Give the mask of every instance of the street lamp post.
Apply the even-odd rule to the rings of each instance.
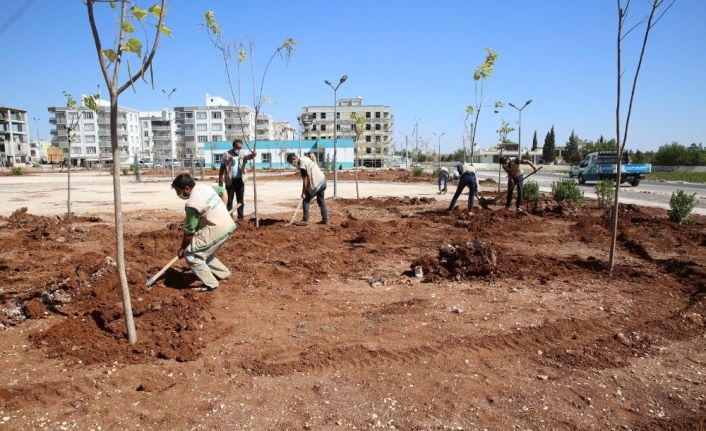
[[[336,198],[337,196],[337,117],[337,91],[341,84],[347,80],[347,75],[343,75],[340,79],[338,84],[334,87],[330,81],[326,80],[323,82],[333,89],[334,93],[334,142],[333,165],[333,170],[334,188],[333,197]]]
[[[513,103],[509,103],[509,105],[519,111],[519,116],[518,137],[518,156],[521,160],[522,157],[521,152],[521,120],[522,110],[529,105],[532,101],[532,99],[528,99],[525,103],[521,108],[517,108]]]
[[[171,175],[172,179],[175,178],[174,171],[174,146],[172,128],[173,125],[171,117],[172,113],[171,112],[171,103],[170,99],[172,94],[178,89],[174,88],[169,92],[163,89],[162,88],[162,92],[167,96],[168,100],[168,108],[167,106],[168,112],[169,125],[170,129],[169,131],[170,137],[170,148],[171,160],[170,158]]]
[[[41,156],[41,146],[39,134],[39,121],[40,119],[36,117],[32,117],[32,118],[35,122],[36,131],[37,135],[37,151],[38,151],[40,155],[39,157],[40,161],[39,166],[40,164],[40,172],[41,170],[42,163]],[[30,156],[31,154],[31,147],[30,149]]]
[[[440,134],[438,134],[434,132],[433,134],[438,138],[438,167],[440,170],[441,166],[441,161],[440,144],[441,136],[442,138],[445,134],[445,132],[443,132]]]

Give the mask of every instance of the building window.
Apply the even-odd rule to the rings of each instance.
[[[215,111],[211,113],[211,118],[214,119],[221,119],[222,117],[222,112],[220,111]]]
[[[317,125],[313,124],[315,125],[312,125],[312,131],[316,131],[317,129]]]
[[[198,123],[196,126],[196,130],[199,131],[207,131],[208,129],[208,125],[204,123]]]
[[[320,128],[321,131],[326,131],[326,125],[324,124],[322,124]]]
[[[95,125],[92,123],[86,123],[88,124],[84,124],[84,131],[94,131],[95,129]]]
[[[371,130],[371,124],[367,123],[366,125],[365,123],[365,130]]]
[[[366,147],[366,152],[367,154],[371,154],[372,153],[372,149],[370,147]]]
[[[207,119],[207,113],[203,111],[198,111],[200,112],[196,112],[196,119]]]
[[[337,120],[340,119],[340,112],[336,112],[336,118]]]
[[[379,112],[375,112],[375,118],[378,119],[381,117],[381,113]]]
[[[375,136],[375,140],[376,142],[380,142],[381,140],[381,136]]]
[[[149,132],[148,131],[144,131],[143,133],[145,138],[147,138],[149,136]]]
[[[94,112],[90,111],[84,111],[83,114],[83,118],[86,119],[92,120],[94,117]]]
[[[149,126],[148,122],[147,121],[143,121],[143,126],[144,128],[148,128]]]
[[[316,113],[314,112],[310,114],[312,116],[309,118],[313,119],[316,119]]]
[[[339,124],[336,125],[336,130],[339,131],[341,130],[341,125]]]
[[[270,163],[272,162],[271,153],[267,152],[268,153],[262,153],[262,159],[261,157],[262,163]]]
[[[379,124],[375,124],[375,130],[381,130],[381,125]]]
[[[207,136],[203,135],[199,135],[198,137],[197,135],[197,141],[201,143],[207,142]]]
[[[367,117],[365,118],[371,118],[371,112],[366,112],[365,116]]]
[[[84,138],[84,142],[87,143],[94,143],[96,142],[96,138],[95,135],[86,135]]]
[[[326,119],[326,113],[324,112],[323,111],[320,115],[320,119]]]
[[[214,131],[219,131],[223,130],[223,125],[219,123],[215,123],[211,124],[211,130]]]
[[[365,138],[366,142],[371,142],[371,138],[370,136],[366,136]]]
[[[97,152],[96,147],[86,147],[86,154],[96,154]]]
[[[217,142],[217,141],[221,141],[223,140],[221,135],[213,135],[212,137],[212,141]]]
[[[71,153],[74,154],[81,154],[81,147],[72,147],[71,149]]]

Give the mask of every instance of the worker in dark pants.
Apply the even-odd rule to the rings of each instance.
[[[517,157],[512,159],[506,156],[500,157],[500,163],[502,167],[507,174],[508,178],[506,205],[506,210],[511,207],[513,191],[516,186],[517,192],[516,207],[518,212],[523,211],[520,207],[523,197],[523,174],[521,165],[525,164],[530,166],[535,173],[538,169],[528,160],[521,159]]]
[[[447,212],[451,212],[455,209],[456,203],[463,190],[467,187],[469,188],[468,211],[469,215],[473,215],[473,209],[475,196],[477,193],[478,187],[475,168],[472,163],[459,163],[457,166],[457,170],[460,176],[459,182]]]
[[[233,198],[235,193],[236,200],[239,205],[237,209],[237,216],[240,221],[244,218],[244,184],[245,168],[247,161],[254,159],[256,155],[256,151],[247,155],[241,156],[241,152],[243,144],[241,139],[237,139],[232,142],[233,148],[224,153],[221,159],[221,165],[219,173],[219,187],[225,185],[227,193],[227,210],[230,212],[233,206]]]

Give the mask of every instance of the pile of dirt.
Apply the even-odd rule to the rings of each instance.
[[[439,248],[437,257],[425,256],[414,260],[411,264],[412,273],[426,282],[435,282],[443,279],[464,280],[491,275],[497,270],[498,262],[498,253],[490,241],[473,240],[464,243],[448,244],[442,244]]]
[[[148,362],[158,358],[184,361],[195,360],[206,343],[212,315],[207,311],[212,306],[210,297],[189,292],[182,296],[168,296],[144,298],[138,295],[133,303],[133,309],[139,341],[134,347],[126,343],[127,334],[122,303],[120,303],[117,289],[93,289],[80,299],[92,298],[89,303],[75,308],[71,316],[45,331],[33,333],[29,338],[38,346],[46,349],[48,356],[86,364],[97,363],[110,363],[117,360],[123,363],[135,363]]]

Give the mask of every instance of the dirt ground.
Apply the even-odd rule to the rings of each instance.
[[[144,283],[175,254],[181,235],[181,216],[171,211],[126,212],[126,262],[139,343],[127,344],[115,264],[113,224],[106,217],[39,217],[22,211],[0,218],[0,429],[142,429],[277,430],[378,429],[433,430],[506,429],[654,429],[697,430],[706,428],[706,219],[698,217],[692,227],[669,223],[666,211],[626,205],[621,208],[617,265],[612,277],[606,270],[609,224],[608,214],[591,203],[581,210],[546,198],[523,214],[505,213],[500,208],[445,214],[446,203],[432,198],[379,198],[329,201],[331,225],[287,226],[291,212],[262,219],[259,229],[248,219],[218,255],[234,272],[215,292],[203,293],[188,289],[197,282],[181,261],[149,290]],[[318,207],[312,206],[312,220],[318,221]]]

